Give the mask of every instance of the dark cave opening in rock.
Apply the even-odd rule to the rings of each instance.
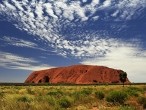
[[[43,78],[45,83],[49,83],[50,79],[48,76],[46,76]]]
[[[39,80],[39,83],[43,82],[41,81],[43,80]]]
[[[99,82],[97,80],[93,80],[94,84],[95,83]]]

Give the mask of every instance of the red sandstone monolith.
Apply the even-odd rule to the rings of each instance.
[[[121,83],[119,77],[119,75],[122,70],[119,70],[106,67],[102,66],[98,66],[84,65],[72,65],[74,66],[62,67],[54,68],[45,70],[37,71],[34,72],[30,74],[30,76],[26,79],[25,83],[45,83],[58,84],[56,83],[65,84],[88,84],[105,83]],[[127,77],[126,83],[130,83],[130,82]]]

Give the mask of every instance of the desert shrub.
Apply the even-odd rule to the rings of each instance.
[[[53,106],[55,106],[57,102],[57,101],[54,97],[50,96],[49,98],[48,96],[48,103]]]
[[[83,95],[79,93],[81,92],[80,91],[76,91],[72,93],[71,96],[77,101],[83,100],[82,99]]]
[[[77,101],[84,101],[86,96],[92,94],[92,89],[84,89],[80,91],[75,91],[72,93],[71,94],[71,95],[73,98],[74,99]]]
[[[75,101],[77,102],[75,103],[84,103],[84,104],[89,102],[90,101],[91,103],[91,99],[90,94],[92,94],[92,89],[84,89],[80,91],[76,91],[72,93],[72,97],[74,100]]]
[[[2,92],[0,92],[0,98],[4,96],[4,93]]]
[[[105,94],[101,91],[96,91],[95,94],[98,99],[102,100],[105,96]]]
[[[27,93],[33,95],[36,93],[34,91],[33,92],[31,88],[27,88]]]
[[[46,94],[48,95],[55,96],[59,96],[63,95],[63,92],[58,90],[56,91],[51,91]]]
[[[136,108],[132,106],[122,106],[118,109],[121,110],[136,110]]]
[[[64,97],[59,100],[59,105],[63,108],[69,108],[71,105],[71,100],[67,99],[69,98]]]
[[[138,97],[138,101],[141,105],[142,104],[145,102],[146,102],[146,98],[144,97]]]
[[[143,105],[144,110],[146,107],[146,97],[140,97],[139,96],[138,101],[141,105]]]
[[[19,102],[31,102],[31,99],[30,98],[26,96],[21,96],[23,97],[20,97],[16,100]]]
[[[146,103],[144,103],[143,106],[144,109],[146,109]]]
[[[113,91],[109,92],[109,93],[106,98],[106,101],[111,102],[115,104],[123,104],[127,97],[127,94],[125,92],[117,91]]]
[[[76,91],[71,94],[71,98],[73,99],[74,103],[79,104],[84,104],[94,102],[94,100],[95,98],[91,96],[93,95],[88,95],[88,96],[84,94],[81,94],[80,91]]]
[[[19,90],[23,88],[19,86],[15,86],[14,89]]]
[[[80,91],[80,94],[87,95],[93,94],[92,93],[92,89],[82,89],[84,90]]]
[[[146,86],[143,86],[143,90],[146,91]]]
[[[139,96],[139,92],[142,92],[142,89],[135,87],[128,87],[125,91],[129,96],[133,96],[138,97]]]

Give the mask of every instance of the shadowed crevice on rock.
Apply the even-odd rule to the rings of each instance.
[[[50,79],[48,76],[45,76],[43,79],[45,83],[49,83]]]

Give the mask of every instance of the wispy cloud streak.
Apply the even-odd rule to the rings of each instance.
[[[42,64],[38,61],[36,61],[36,60],[32,58],[28,58],[16,55],[11,53],[5,52],[0,52],[0,67],[11,69],[16,69],[31,70],[39,70],[51,68],[53,66],[50,66],[46,64]]]

